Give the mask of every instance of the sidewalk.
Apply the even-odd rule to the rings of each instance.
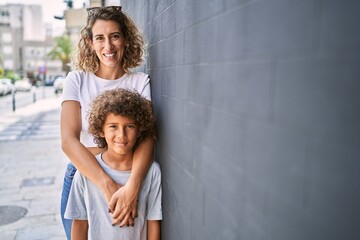
[[[0,140],[0,240],[38,240],[42,239],[51,240],[65,239],[59,213],[62,181],[67,161],[60,148],[59,130],[59,115],[60,105],[59,98],[53,97],[40,100],[21,109],[17,109],[15,113],[0,116],[0,136],[4,137],[5,132],[7,140]],[[37,124],[35,134],[21,130],[20,127],[29,125],[30,124]],[[10,130],[12,126],[17,124],[17,128]],[[21,138],[19,138],[19,133],[21,131]]]

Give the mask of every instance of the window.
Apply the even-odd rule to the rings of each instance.
[[[4,60],[3,65],[4,63],[4,68],[7,69],[12,69],[13,67],[13,61],[8,59],[6,60]]]
[[[9,55],[13,53],[13,50],[11,46],[4,46],[3,49],[3,53],[7,55]]]
[[[8,43],[12,42],[12,37],[11,33],[2,33],[2,38],[4,43]]]

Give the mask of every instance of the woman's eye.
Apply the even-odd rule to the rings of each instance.
[[[112,38],[115,39],[119,39],[120,37],[120,35],[116,34],[112,35]]]

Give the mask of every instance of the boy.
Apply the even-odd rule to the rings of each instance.
[[[155,138],[154,120],[151,103],[139,94],[125,89],[107,90],[93,101],[89,115],[89,131],[94,137],[95,143],[101,148],[107,149],[96,157],[101,167],[117,182],[124,186],[131,173],[133,153],[137,145],[149,137]],[[98,187],[79,172],[75,174],[64,218],[73,219],[72,232],[72,240],[82,239],[105,240],[118,239],[127,240],[160,240],[160,221],[162,217],[161,197],[162,193],[161,186],[161,172],[158,164],[154,162],[150,168],[143,182],[138,201],[138,215],[132,227],[124,227],[112,226],[112,219],[107,210],[107,203]]]

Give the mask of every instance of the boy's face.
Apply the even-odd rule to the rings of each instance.
[[[135,144],[140,133],[139,127],[133,119],[119,115],[115,115],[111,113],[106,117],[105,122],[103,128],[103,133],[108,146],[108,151],[121,155],[124,155],[132,152]]]

